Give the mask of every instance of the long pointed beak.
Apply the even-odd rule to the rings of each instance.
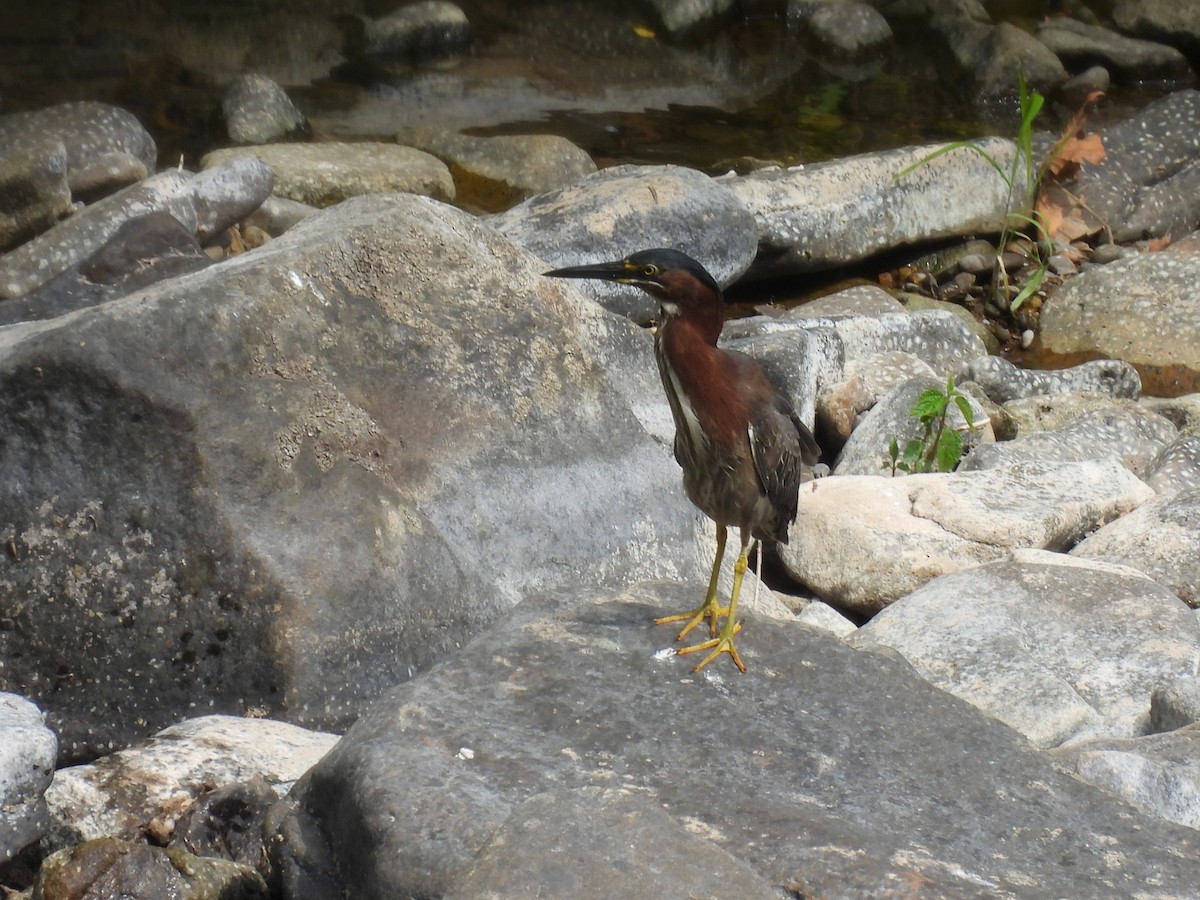
[[[596,279],[621,282],[634,283],[635,272],[628,268],[623,261],[616,261],[562,268],[542,273],[548,277],[587,279]]]

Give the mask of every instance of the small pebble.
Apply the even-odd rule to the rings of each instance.
[[[1107,264],[1118,260],[1124,257],[1127,252],[1125,248],[1117,244],[1110,243],[1097,246],[1093,252],[1092,261],[1099,264]]]
[[[994,257],[986,257],[982,254],[978,253],[973,253],[962,257],[959,261],[959,266],[962,271],[976,276],[991,271],[994,261]]]
[[[1078,269],[1074,262],[1068,256],[1059,254],[1050,257],[1046,264],[1052,273],[1062,276],[1076,274]]]

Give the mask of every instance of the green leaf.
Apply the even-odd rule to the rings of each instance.
[[[942,434],[939,440],[937,450],[937,470],[944,472],[951,472],[956,468],[962,457],[963,438],[961,432],[948,427]]]
[[[971,140],[963,140],[950,143],[933,151],[895,175],[892,180],[898,180],[929,163],[939,157],[960,149],[967,149],[976,153],[992,166],[1011,187],[1012,181],[1010,176],[996,159]]]
[[[909,441],[905,446],[902,458],[903,465],[905,466],[907,471],[920,471],[922,456],[924,448],[924,441],[914,439]]]
[[[1043,266],[1038,268],[1013,299],[1010,306],[1010,310],[1015,314],[1022,304],[1039,289],[1046,273],[1046,268]]]
[[[968,398],[961,394],[956,392],[954,399],[955,403],[968,427],[973,430],[974,428],[974,410]]]
[[[923,420],[927,417],[935,418],[941,416],[945,411],[950,398],[938,388],[932,388],[920,393],[909,414]]]

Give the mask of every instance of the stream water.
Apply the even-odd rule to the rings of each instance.
[[[50,4],[0,3],[0,113],[74,99],[106,100],[136,112],[161,144],[160,164],[189,163],[222,141],[218,103],[224,83],[243,71],[259,71],[282,83],[311,120],[318,139],[390,138],[401,125],[434,124],[481,133],[561,133],[589,151],[601,166],[622,162],[681,163],[712,172],[769,161],[791,164],[916,143],[1015,131],[1015,109],[975,104],[927,34],[915,25],[898,31],[889,50],[853,62],[822,55],[788,25],[782,3],[742,0],[737,14],[685,40],[666,40],[636,3],[580,1],[462,0],[474,39],[462,56],[424,67],[382,65],[354,58],[348,49],[364,15],[379,16],[400,5],[399,0],[206,0],[56,0]],[[1113,91],[1100,112],[1108,119],[1122,118],[1170,86],[1152,85]],[[1005,3],[1002,10],[1010,19],[1029,25],[1043,2]],[[1061,113],[1050,107],[1043,122],[1052,128]]]

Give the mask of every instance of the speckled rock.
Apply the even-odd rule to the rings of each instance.
[[[1147,728],[1150,693],[1160,681],[1195,672],[1200,662],[1200,624],[1176,596],[1133,570],[1039,551],[1018,551],[1014,558],[939,577],[894,603],[848,640],[858,648],[886,646],[898,651],[930,682],[966,700],[1019,731],[1041,748],[1091,736],[1136,736]]]
[[[108,241],[94,253],[23,296],[0,302],[0,325],[47,319],[123,296],[164,279],[197,271],[213,263],[201,246],[192,229],[184,227],[170,213],[159,211],[125,220]]]
[[[272,79],[258,73],[246,73],[235,78],[227,87],[221,101],[221,106],[229,138],[236,144],[268,144],[276,141],[308,137],[311,133],[310,125],[282,88]]]
[[[791,386],[796,409],[814,410],[831,437],[845,439],[857,424],[859,415],[874,405],[880,395],[910,374],[938,373],[944,386],[945,373],[959,372],[966,362],[986,353],[981,339],[957,316],[943,311],[885,312],[865,315],[845,314],[848,310],[860,310],[865,302],[870,309],[895,309],[891,303],[882,303],[874,290],[835,302],[834,297],[823,298],[808,315],[805,307],[779,318],[756,316],[727,321],[721,344],[759,357],[780,383]],[[799,380],[795,374],[812,372]]]
[[[337,742],[337,735],[307,730],[278,721],[215,715],[191,719],[161,731],[143,743],[110,754],[94,763],[58,769],[45,796],[54,825],[50,849],[58,849],[82,841],[107,836],[133,840],[149,832],[161,841],[171,836],[177,820],[205,791],[257,777],[264,780],[280,797]]]
[[[1089,24],[1064,16],[1048,18],[1037,26],[1036,37],[1050,48],[1062,61],[1075,70],[1098,62],[1127,81],[1155,78],[1176,78],[1187,75],[1189,71],[1187,59],[1177,48],[1151,41],[1129,38],[1102,26]]]
[[[1111,458],[1119,461],[1134,474],[1140,475],[1146,472],[1166,445],[1176,438],[1177,430],[1167,419],[1143,408],[1128,407],[1094,410],[1073,419],[1056,430],[1024,434],[1013,440],[980,445],[963,462],[961,469],[969,471],[1009,465],[1020,460],[1041,460],[1051,462],[1069,462]]]
[[[409,59],[426,59],[452,55],[466,48],[471,40],[470,26],[466,14],[457,5],[446,0],[420,0],[401,5],[388,15],[365,21],[366,52],[375,56]]]
[[[1066,549],[1095,527],[1132,509],[1154,496],[1152,491],[1115,461],[1054,464],[1032,460],[988,471],[922,474],[892,479],[875,476],[835,476],[818,479],[799,493],[799,514],[789,544],[778,549],[789,575],[835,606],[870,615],[939,575],[1002,558],[1015,548]]]
[[[1200,487],[1200,438],[1192,434],[1182,434],[1165,446],[1142,474],[1143,480],[1159,494],[1166,494]]]
[[[29,292],[93,253],[106,243],[126,220],[158,211],[166,211],[187,228],[195,230],[196,216],[189,188],[190,175],[174,170],[167,170],[87,208],[36,239],[0,258],[0,297],[18,297]]]
[[[453,180],[447,167],[437,157],[412,148],[377,142],[340,143],[323,142],[311,144],[273,144],[211,152],[202,158],[201,165],[205,170],[225,164],[233,158],[250,155],[269,166],[274,174],[274,194],[321,208],[333,205],[351,197],[372,193],[402,192],[420,194],[444,201],[453,200],[455,195]]]
[[[61,141],[48,141],[0,154],[0,253],[47,229],[72,210],[71,191],[67,179],[66,151]]]
[[[1173,397],[1155,397],[1147,396],[1140,399],[1140,404],[1170,420],[1182,433],[1200,437],[1200,393],[1192,393]]]
[[[34,703],[14,694],[0,692],[0,869],[23,849],[41,838],[49,823],[43,795],[54,773],[57,749],[57,737],[45,724],[42,712]]]
[[[155,170],[157,150],[154,140],[132,113],[115,106],[91,101],[68,103],[28,112],[11,113],[0,117],[0,157],[50,140],[62,142],[66,150],[67,176],[73,191],[93,193],[102,190],[105,185],[104,173],[116,157],[136,161],[135,169],[143,176]],[[127,175],[120,175],[117,183],[124,186]]]
[[[1150,816],[1200,830],[1200,725],[1172,733],[1121,739],[1096,740],[1056,750],[1053,755],[1082,779],[1122,798]]]
[[[1137,398],[1141,391],[1141,380],[1136,370],[1129,363],[1113,359],[1090,361],[1064,369],[1054,370],[1033,370],[1018,368],[1006,359],[996,356],[984,356],[969,362],[966,367],[965,378],[981,386],[994,402],[1002,404],[1016,399],[1067,392],[1096,392],[1119,398]]]
[[[1039,394],[1008,401],[1000,405],[996,436],[999,441],[1008,441],[1035,433],[1057,430],[1086,415],[1112,412],[1116,410],[1136,411],[1150,407],[1144,407],[1136,401],[1119,399],[1104,393],[1073,391],[1065,391],[1048,394]]]
[[[909,354],[927,363],[936,373],[958,373],[970,361],[986,354],[982,341],[959,317],[942,311],[929,310],[913,313],[901,312],[864,316],[842,316],[790,318],[776,319],[762,316],[733,320],[726,323],[723,337],[733,346],[742,338],[799,328],[833,334],[842,347],[842,365],[865,361],[882,354],[897,352]],[[845,370],[829,373],[839,381]]]
[[[902,303],[881,287],[871,284],[860,284],[822,296],[786,311],[779,319],[786,321],[849,315],[867,316],[905,311]]]
[[[726,185],[687,167],[622,165],[602,170],[567,187],[541,194],[489,219],[487,224],[547,262],[547,269],[616,259],[635,251],[659,246],[679,249],[701,262],[722,287],[730,284],[746,271],[754,257],[756,246],[754,218]],[[658,304],[638,288],[591,280],[578,282],[579,289],[606,308],[642,323],[658,316]]]
[[[1106,525],[1079,543],[1071,552],[1073,557],[1119,563],[1138,570],[1173,592],[1183,601],[1193,607],[1200,607],[1200,488],[1190,488],[1154,498],[1121,518]]]
[[[448,164],[455,183],[457,204],[466,208],[475,208],[488,212],[498,212],[532,196],[569,185],[598,170],[586,152],[565,138],[554,135],[504,135],[492,137],[475,137],[439,128],[408,128],[397,135],[398,142],[430,153]]]
[[[128,220],[158,212],[168,213],[180,224],[203,240],[239,221],[262,202],[271,191],[271,171],[253,158],[241,156],[197,175],[177,170],[167,170],[87,207],[43,234],[0,258],[0,298],[22,296],[83,261],[104,246]]]
[[[1084,202],[1079,215],[1097,229],[1111,230],[1112,241],[1123,242],[1165,236],[1177,239],[1191,232],[1200,222],[1200,91],[1186,88],[1154,101],[1129,119],[1101,131],[1106,158],[1100,163],[1083,163],[1077,175],[1064,185]]]
[[[1050,295],[1042,309],[1040,337],[1046,349],[1056,353],[1096,352],[1111,358],[1124,360],[1140,368],[1145,386],[1160,385],[1168,389],[1176,378],[1195,379],[1200,373],[1200,304],[1195,303],[1195,287],[1200,281],[1200,239],[1191,237],[1162,252],[1139,254],[1071,278]]]
[[[967,148],[947,153],[917,167],[900,179],[896,175],[930,155],[941,144],[893,150],[785,169],[763,170],[725,181],[758,222],[759,254],[749,276],[762,277],[817,271],[856,262],[897,246],[998,230],[1010,205],[1010,188],[983,157]],[[1014,143],[997,138],[983,139],[978,146],[1007,168],[1016,152]],[[1020,197],[1023,190],[1019,185],[1013,196]]]
[[[825,433],[845,442],[863,421],[863,415],[876,406],[882,398],[899,385],[919,378],[930,384],[945,385],[945,380],[939,378],[932,368],[917,356],[899,350],[876,355],[864,360],[850,360],[845,367],[843,380],[834,384],[824,384],[816,399],[816,415]],[[911,407],[911,403],[898,411],[905,420],[904,432],[908,431],[914,420],[906,415]],[[879,474],[874,470],[860,474]]]

